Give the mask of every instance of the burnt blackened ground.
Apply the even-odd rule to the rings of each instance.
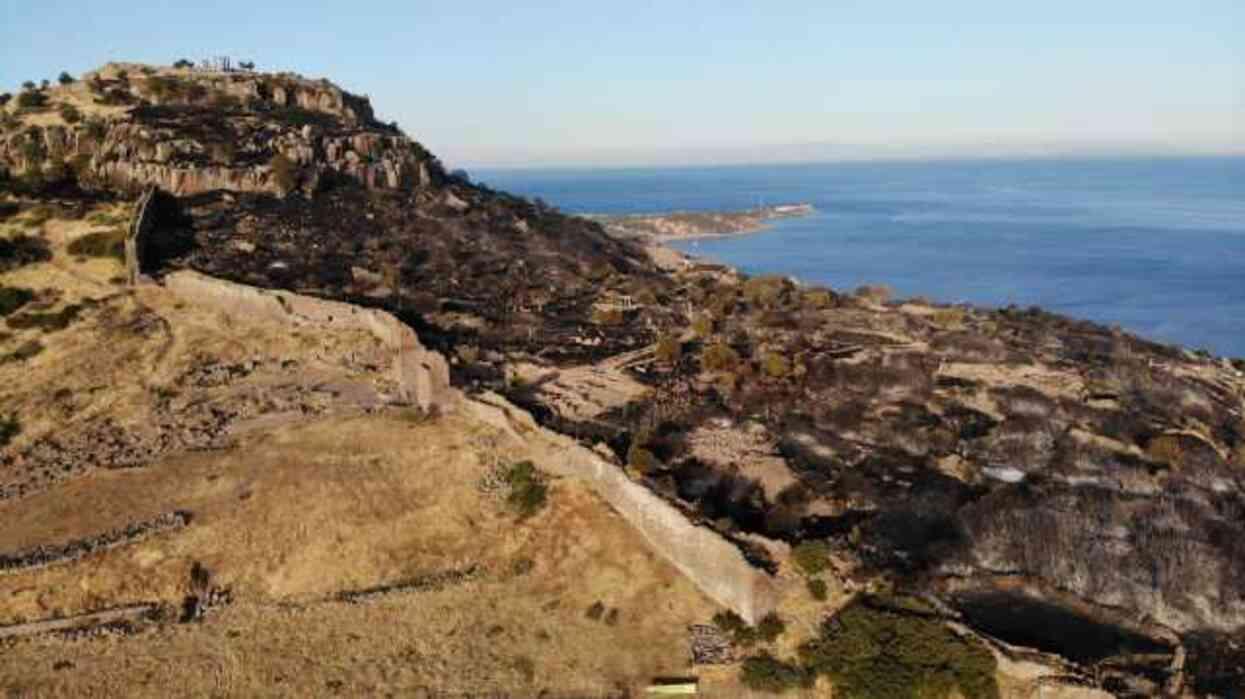
[[[194,248],[165,262],[240,282],[319,295],[387,309],[412,324],[432,347],[463,359],[452,370],[459,386],[500,389],[546,424],[588,442],[604,442],[650,487],[740,544],[760,565],[777,566],[742,535],[760,534],[787,542],[826,539],[858,577],[882,575],[918,588],[939,575],[1006,571],[1059,587],[1070,569],[1095,582],[1074,592],[1088,601],[1122,599],[1147,615],[1154,590],[1185,624],[1197,626],[1197,607],[1241,609],[1242,499],[1237,477],[1245,449],[1239,382],[1220,364],[1106,328],[1030,309],[926,308],[920,312],[770,278],[740,279],[711,268],[662,274],[631,244],[612,239],[595,225],[510,196],[452,181],[443,187],[383,194],[340,183],[312,198],[212,194],[183,201],[182,231]],[[535,387],[508,382],[505,365],[516,358],[561,367],[589,364],[660,341],[666,351],[653,362],[626,371],[653,391],[645,399],[582,423],[560,416]],[[688,435],[709,424],[760,425],[793,483],[773,493],[748,473],[748,453],[708,460],[690,453]],[[1058,651],[1077,660],[1084,649],[1068,647]]]
[[[566,362],[599,358],[645,344],[649,337],[636,331],[635,317],[613,326],[594,322],[594,304],[613,288],[634,284],[660,289],[670,285],[633,246],[605,236],[595,224],[564,216],[522,200],[459,184],[445,189],[398,193],[369,192],[351,184],[341,183],[311,200],[295,197],[281,199],[260,195],[205,195],[186,200],[195,249],[168,262],[239,282],[315,294],[385,308],[410,321],[428,343],[442,350],[469,344],[484,350],[533,353]],[[471,319],[467,323],[437,322],[439,314]],[[444,202],[448,191],[461,203],[454,207]]]

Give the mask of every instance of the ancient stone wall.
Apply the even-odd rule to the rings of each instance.
[[[148,237],[154,228],[155,222],[155,208],[151,204],[156,194],[155,187],[149,187],[142,194],[137,203],[124,244],[125,265],[127,279],[130,286],[137,285],[141,272],[141,264],[146,252],[145,247]]]
[[[150,519],[131,523],[125,527],[69,542],[60,546],[40,546],[10,554],[0,554],[0,575],[41,569],[49,566],[74,562],[87,556],[121,546],[136,543],[153,535],[185,527],[192,517],[189,512],[179,510],[165,513]]]
[[[670,562],[713,600],[733,610],[750,623],[754,623],[776,607],[780,591],[773,577],[749,563],[737,547],[710,529],[695,524],[682,512],[643,485],[630,479],[619,466],[565,436],[540,427],[523,411],[498,396],[487,394],[464,404],[476,417],[505,430],[532,446],[530,457],[543,470],[556,475],[576,478],[585,482],[641,534],[652,548]]]
[[[0,640],[41,634],[58,633],[68,634],[77,631],[88,632],[93,629],[105,634],[111,628],[117,625],[138,622],[144,618],[148,618],[157,613],[160,605],[149,603],[127,606],[103,611],[46,620],[4,626],[0,626]]]
[[[229,315],[252,320],[264,320],[298,326],[313,326],[344,330],[364,330],[376,337],[393,355],[392,371],[399,388],[398,400],[416,405],[425,410],[444,404],[450,396],[448,365],[441,355],[423,347],[414,331],[388,312],[283,291],[263,289],[221,280],[191,271],[179,271],[165,276],[163,283],[169,291],[198,306],[212,308]]]

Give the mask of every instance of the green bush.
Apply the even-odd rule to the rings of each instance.
[[[0,286],[0,317],[8,316],[26,304],[33,300],[34,296],[33,292],[29,289],[17,287]]]
[[[673,335],[664,335],[658,339],[656,347],[656,357],[658,361],[667,364],[677,364],[682,356],[682,346],[677,336]]]
[[[68,124],[75,124],[82,120],[81,112],[73,105],[69,104],[62,104],[59,109],[59,113],[62,119]]]
[[[515,464],[505,473],[505,480],[510,489],[506,501],[519,515],[522,520],[534,515],[546,506],[548,494],[548,487],[541,475],[531,461],[523,461]]]
[[[72,84],[75,80],[68,72],[63,71],[58,75],[58,80],[59,84],[63,85],[67,85]]]
[[[747,658],[742,662],[740,678],[743,684],[751,690],[780,693],[797,688],[812,688],[816,676],[797,665],[779,660],[767,652],[763,652],[757,655]]]
[[[107,134],[108,128],[104,121],[98,118],[90,118],[85,121],[82,128],[84,133],[89,137],[98,141],[102,141]]]
[[[32,264],[48,261],[52,259],[52,254],[46,241],[40,238],[24,235],[18,235],[10,238],[0,238],[0,272],[8,271]],[[25,225],[42,225],[27,223]]]
[[[731,371],[739,364],[740,356],[734,349],[722,342],[717,342],[712,344],[705,346],[701,353],[700,361],[703,369],[710,371]]]
[[[274,178],[275,183],[282,193],[291,192],[297,186],[298,180],[297,165],[281,153],[276,153],[270,160],[268,164]]]
[[[19,145],[19,152],[24,160],[37,165],[47,154],[43,141],[41,133],[36,129],[32,129],[25,134],[21,139]]]
[[[28,90],[19,94],[17,101],[18,107],[25,109],[38,109],[46,106],[48,99],[44,93],[32,90]]]
[[[0,357],[0,365],[6,364],[12,362],[18,362],[25,361],[43,352],[45,348],[43,344],[36,340],[31,340],[24,343],[11,353]]]
[[[829,308],[834,305],[834,296],[830,291],[823,289],[812,289],[802,293],[802,305],[806,308],[818,310]]]
[[[703,339],[710,337],[714,329],[714,323],[712,318],[707,314],[701,314],[694,319],[692,325],[693,332],[699,337]]]
[[[827,675],[832,681],[836,695],[861,699],[944,699],[957,693],[967,699],[997,699],[996,661],[988,649],[975,639],[961,637],[936,618],[886,608],[886,599],[872,598],[855,602],[824,623],[819,637],[803,644],[799,650],[802,666],[810,673]]]
[[[808,591],[813,598],[818,601],[825,601],[828,597],[828,586],[826,582],[819,578],[808,578],[806,582]]]
[[[797,566],[807,575],[817,575],[830,567],[830,548],[824,541],[816,540],[809,540],[799,543],[792,551],[792,557]]]
[[[80,237],[72,241],[66,248],[71,255],[87,257],[111,257],[123,261],[125,257],[124,247],[126,232],[122,229],[116,229],[112,231],[91,233]]]
[[[743,284],[742,293],[745,300],[750,304],[763,307],[772,307],[778,304],[781,300],[790,283],[784,277],[775,275],[750,278]]]
[[[725,633],[730,635],[735,643],[740,646],[749,647],[759,642],[771,643],[784,633],[786,626],[782,619],[776,614],[772,612],[763,617],[755,627],[748,625],[739,615],[732,611],[728,610],[715,614],[712,620],[715,626]]]
[[[644,448],[640,442],[633,442],[628,450],[627,459],[629,467],[641,474],[648,474],[660,468],[661,464],[659,460],[651,450]]]
[[[27,312],[10,316],[6,319],[5,324],[12,329],[29,329],[36,328],[46,332],[53,332],[65,329],[79,316],[82,310],[82,305],[72,304],[57,312],[37,313]]]
[[[791,362],[785,357],[778,352],[770,351],[765,354],[762,360],[762,369],[766,374],[772,378],[783,378],[789,375],[791,371]]]
[[[774,612],[770,612],[757,623],[755,630],[758,638],[765,642],[772,642],[782,635],[786,628],[785,622]]]
[[[183,96],[185,89],[185,83],[175,77],[155,75],[145,78],[145,84],[146,92],[158,101],[175,100]],[[124,79],[119,74],[118,79]]]
[[[0,448],[7,447],[12,441],[21,431],[21,426],[16,416],[11,415],[0,418]]]

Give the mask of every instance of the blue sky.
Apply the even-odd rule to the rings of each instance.
[[[167,63],[177,58],[227,54],[313,77],[329,77],[350,90],[370,94],[381,118],[392,119],[452,165],[622,164],[1081,153],[1216,153],[1245,151],[1245,3],[1241,0],[1044,0],[1037,2],[954,0],[707,2],[696,0],[537,3],[368,0],[356,3],[232,2],[179,3],[0,0],[0,89],[11,90],[27,79],[54,78],[61,69],[75,74],[114,59]]]

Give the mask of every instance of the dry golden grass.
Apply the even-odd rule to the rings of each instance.
[[[686,625],[709,618],[713,607],[667,564],[655,557],[632,530],[575,481],[557,481],[547,510],[517,526],[513,514],[475,487],[497,450],[507,448],[488,431],[453,416],[422,425],[384,416],[314,422],[267,435],[228,453],[195,454],[145,469],[83,479],[0,510],[8,526],[0,540],[3,549],[64,540],[171,509],[190,509],[196,516],[190,527],[66,566],[0,578],[0,608],[8,621],[144,600],[179,600],[193,560],[203,562],[240,600],[235,607],[196,626],[167,628],[131,639],[67,642],[44,639],[14,645],[5,657],[31,659],[0,670],[0,685],[55,695],[142,692],[133,682],[152,672],[151,692],[175,684],[190,694],[321,694],[337,680],[348,694],[414,690],[531,694],[544,687],[578,693],[606,693],[619,684],[687,670]],[[402,593],[361,605],[322,601],[342,590],[361,589],[467,565],[480,566],[481,578],[440,591]],[[619,610],[617,625],[587,619],[584,611],[596,601]],[[50,665],[63,657],[74,663],[74,669],[54,672]],[[516,561],[531,560],[531,571],[516,576]],[[530,660],[535,675],[527,680],[520,657]]]
[[[0,576],[0,624],[68,615],[136,602],[160,601],[175,607],[188,592],[190,567],[198,561],[214,573],[214,584],[230,587],[236,603],[196,625],[168,624],[131,638],[72,641],[40,637],[4,647],[0,688],[18,696],[167,696],[170,687],[187,696],[411,694],[417,690],[529,696],[547,688],[561,695],[603,695],[688,669],[687,625],[707,622],[715,607],[604,504],[574,480],[555,480],[546,509],[519,524],[502,501],[476,487],[489,468],[524,450],[516,439],[454,412],[432,421],[412,421],[394,409],[373,415],[346,412],[270,424],[244,432],[227,450],[174,454],[139,469],[93,471],[23,499],[0,503],[0,553],[66,543],[179,508],[194,513],[189,527],[87,557],[75,563]],[[161,391],[205,356],[227,363],[265,355],[299,359],[297,376],[258,373],[244,382],[246,391],[313,374],[327,378],[361,378],[342,361],[372,341],[353,333],[319,333],[235,322],[187,306],[156,287],[124,290],[108,281],[121,270],[113,260],[75,261],[63,253],[68,242],[93,228],[86,220],[44,224],[55,258],[5,275],[4,284],[60,290],[55,306],[102,298],[101,306],[64,330],[41,337],[48,350],[23,364],[0,367],[0,409],[21,414],[24,432],[15,446],[104,414],[129,429],[142,430]],[[361,604],[332,601],[335,595],[471,565],[481,573],[469,582],[435,591],[405,592]],[[122,320],[139,316],[158,319],[156,330],[143,335],[124,331]],[[597,601],[617,612],[615,625],[587,618],[585,611]],[[69,391],[72,415],[52,397]],[[203,389],[203,398],[217,400],[224,389]]]

